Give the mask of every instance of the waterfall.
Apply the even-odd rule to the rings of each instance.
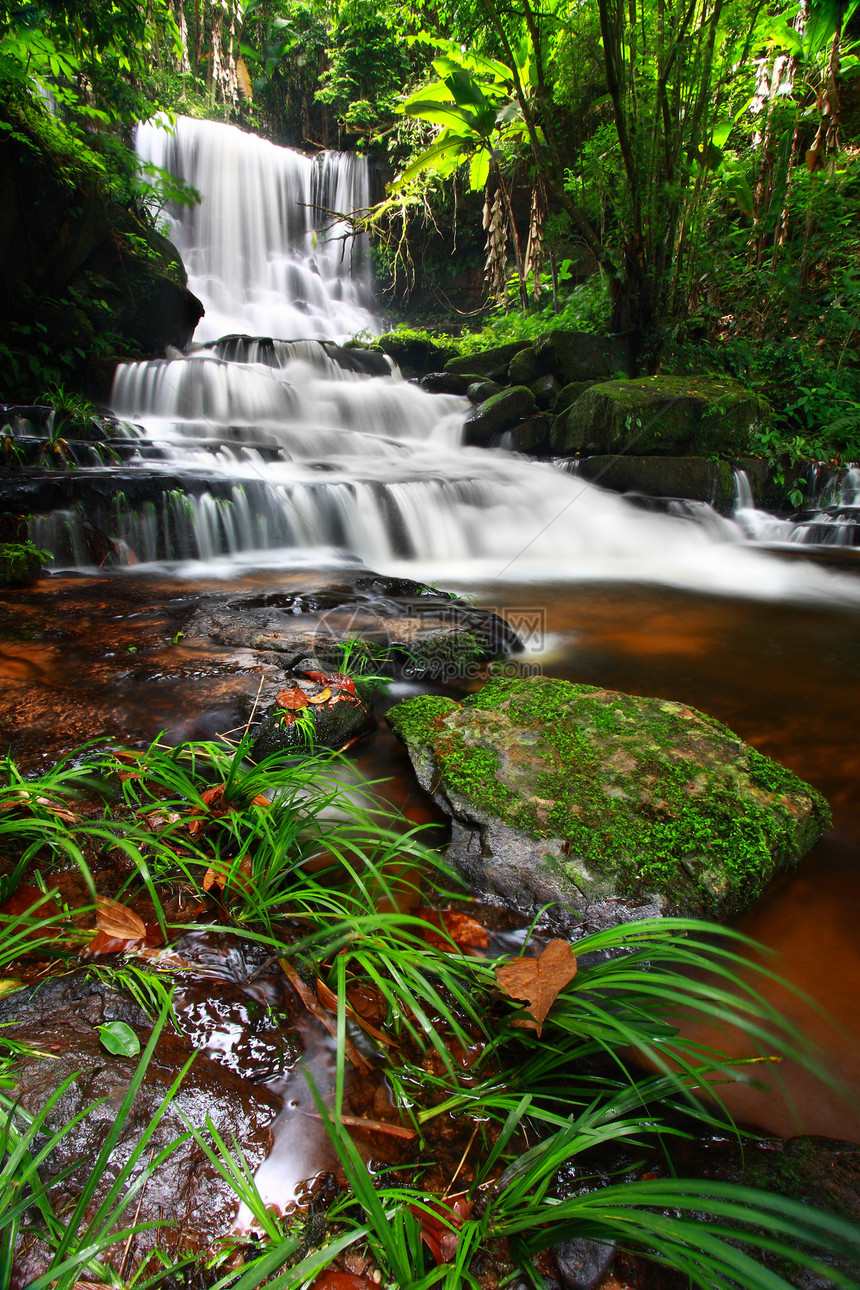
[[[370,205],[370,174],[366,158],[328,151],[313,158],[220,123],[179,117],[171,134],[163,118],[143,124],[137,128],[136,147],[141,160],[177,175],[199,192],[202,201],[194,207],[175,207],[168,213],[169,233],[188,270],[190,288],[203,302],[207,313],[196,330],[197,341],[213,340],[232,331],[282,338],[345,339],[363,330],[378,330],[373,316],[369,250],[364,237],[350,238],[348,226],[326,213],[347,214]]]

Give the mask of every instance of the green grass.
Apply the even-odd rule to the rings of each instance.
[[[164,916],[167,893],[179,883],[205,906],[195,925],[263,944],[308,981],[323,980],[338,1001],[331,1017],[339,1051],[333,1102],[319,1108],[349,1183],[312,1237],[267,1210],[239,1141],[226,1141],[205,1121],[187,1127],[212,1168],[255,1217],[263,1239],[242,1265],[224,1269],[224,1252],[199,1256],[219,1290],[251,1290],[261,1284],[299,1290],[352,1245],[364,1251],[382,1272],[382,1285],[420,1290],[479,1285],[471,1260],[488,1252],[537,1281],[533,1260],[540,1250],[575,1235],[611,1241],[683,1272],[695,1286],[774,1290],[787,1285],[755,1252],[819,1270],[822,1250],[855,1262],[860,1234],[852,1225],[778,1197],[726,1184],[670,1178],[582,1185],[572,1195],[560,1180],[573,1164],[587,1176],[593,1148],[659,1152],[671,1162],[674,1141],[731,1125],[719,1094],[728,1081],[750,1082],[773,1069],[767,1061],[744,1064],[681,1034],[681,1021],[693,1017],[741,1030],[755,1053],[791,1057],[822,1077],[819,1059],[763,995],[773,976],[751,943],[737,933],[689,920],[650,920],[606,930],[575,943],[576,956],[594,956],[559,994],[539,1035],[519,1025],[528,1014],[497,988],[494,960],[434,949],[416,905],[448,905],[458,880],[412,828],[372,810],[343,758],[276,755],[255,766],[247,738],[234,748],[204,741],[170,748],[159,741],[141,752],[91,748],[38,779],[25,779],[8,760],[0,805],[0,840],[7,867],[6,897],[31,867],[78,866],[85,877],[103,868],[116,847],[133,863],[121,900],[148,894],[169,938],[176,933]],[[62,1221],[39,1171],[69,1127],[46,1128],[62,1089],[32,1118],[7,1100],[0,1193],[0,1290],[7,1283],[12,1252],[22,1215],[37,1215],[51,1245],[51,1265],[30,1290],[70,1290],[77,1279],[111,1279],[111,1254],[128,1234],[124,1212],[164,1154],[143,1165],[153,1129],[146,1129],[104,1198],[95,1189],[171,1007],[170,986],[156,970],[130,961],[90,969],[133,997],[158,1022],[89,1180]],[[387,1079],[404,1124],[416,1131],[413,1153],[398,1170],[372,1178],[343,1123],[351,1019],[347,992],[357,985],[376,996],[382,1020],[362,1041],[380,1078]],[[427,1189],[443,1124],[472,1163],[455,1185],[473,1203],[470,1214],[449,1219],[459,1236],[453,1260],[436,1267],[421,1239],[422,1220],[439,1211],[443,1193]],[[46,896],[24,915],[7,916],[0,943],[0,965],[16,962],[37,935],[44,955],[75,934],[68,911],[40,918]],[[851,1286],[852,1280],[828,1266],[832,1285]],[[473,1057],[466,1068],[456,1057],[467,1048]]]

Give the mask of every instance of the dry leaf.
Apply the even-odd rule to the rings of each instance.
[[[231,887],[250,892],[253,888],[252,865],[252,859],[250,855],[245,855],[237,867],[225,861],[221,866],[208,868],[204,876],[202,884],[204,892],[209,892],[214,885],[224,891]]]
[[[307,1011],[317,1018],[333,1038],[337,1038],[335,1025],[314,993],[301,978],[286,958],[278,958],[279,965]],[[348,1060],[363,1074],[368,1074],[372,1068],[370,1064],[347,1038],[345,1044],[345,1053]]]
[[[328,702],[332,695],[332,691],[330,687],[326,687],[315,695],[311,695],[307,696],[308,702],[314,705],[320,705]]]
[[[366,1019],[355,1011],[350,1005],[346,1003],[345,1010],[345,1015],[352,1020],[378,1041],[389,1046],[396,1046],[393,1041],[376,1028]],[[321,1004],[330,1011],[336,1013],[338,1006],[338,997],[324,982],[316,978],[317,997]]]
[[[519,958],[495,968],[496,983],[502,991],[511,997],[526,1001],[528,1005],[527,1009],[535,1019],[538,1034],[552,1005],[559,993],[576,975],[577,961],[568,942],[554,938],[537,958]],[[534,1023],[524,1022],[528,1027]]]
[[[312,1290],[379,1290],[378,1283],[369,1278],[351,1273],[326,1269],[318,1275],[312,1286]]]
[[[343,1126],[362,1129],[379,1133],[400,1139],[411,1140],[417,1136],[417,1131],[402,1125],[354,1116],[347,1114],[342,1114],[339,1121]],[[322,1119],[321,1114],[314,1112],[304,1112],[309,1118]]]
[[[276,701],[279,706],[288,710],[298,710],[308,706],[308,698],[297,685],[296,687],[286,688],[279,691],[276,696]]]
[[[0,998],[1,998],[22,988],[23,983],[15,979],[7,978],[5,979],[0,979]]]
[[[456,952],[450,943],[452,939],[461,950],[470,948],[486,949],[489,941],[489,934],[486,928],[468,915],[454,910],[437,911],[429,908],[419,908],[414,911],[418,917],[447,933],[450,938],[435,934],[431,929],[423,929],[421,934],[428,945],[438,950],[451,953]]]
[[[97,900],[96,927],[110,937],[125,940],[141,940],[146,938],[146,927],[142,919],[125,905],[100,895]]]
[[[421,1238],[430,1250],[437,1265],[443,1263],[451,1262],[456,1255],[459,1238],[459,1231],[464,1221],[472,1215],[472,1202],[462,1195],[451,1202],[434,1201],[429,1204],[433,1214],[411,1204],[409,1209],[421,1224]]]
[[[304,674],[311,680],[325,686],[329,686],[344,691],[351,696],[356,697],[354,681],[348,675],[337,672],[308,671]]]

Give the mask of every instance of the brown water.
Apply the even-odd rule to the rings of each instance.
[[[855,1106],[860,1106],[860,852],[860,611],[733,600],[653,587],[586,584],[530,588],[497,585],[478,594],[479,602],[543,626],[544,642],[523,661],[552,675],[685,702],[716,716],[761,750],[781,761],[821,789],[832,805],[835,825],[798,872],[780,881],[744,920],[742,929],[772,949],[772,966],[830,1012],[839,1030],[790,995],[770,990],[785,1012],[822,1045],[828,1068],[843,1081]],[[27,593],[7,593],[0,609],[0,725],[3,741],[32,766],[104,732],[139,743],[167,730],[173,738],[208,737],[243,723],[260,681],[252,658],[175,636],[199,590],[169,579],[57,578]],[[800,1071],[784,1070],[794,1109],[783,1098],[740,1093],[731,1102],[737,1115],[778,1133],[809,1132],[860,1139],[860,1114]],[[389,780],[381,791],[415,822],[438,822],[438,815],[414,779],[405,754],[384,727],[352,755],[362,771]],[[311,585],[307,575],[268,574],[230,583],[229,593],[265,586]],[[403,697],[409,687],[396,686],[392,698]]]

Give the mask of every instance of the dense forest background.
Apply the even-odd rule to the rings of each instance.
[[[135,122],[163,111],[227,120],[294,147],[362,149],[375,162],[378,204],[354,218],[373,235],[379,290],[392,318],[454,331],[484,326],[483,339],[528,336],[555,324],[632,336],[643,370],[726,372],[758,388],[777,406],[776,445],[795,456],[860,456],[860,184],[856,165],[860,111],[857,4],[836,0],[588,0],[467,0],[460,4],[358,0],[112,0],[108,3],[0,4],[1,147],[48,158],[68,197],[98,188],[112,209],[130,213],[116,232],[128,256],[158,260],[162,277],[182,278],[156,228],[165,203],[195,200],[166,174],[140,175],[131,144]],[[161,338],[113,329],[118,306],[106,294],[94,316],[91,283],[77,301],[61,286],[52,291],[13,279],[8,238],[3,346],[8,371],[33,393],[43,377],[77,383],[90,372],[93,345],[105,360]],[[67,317],[69,306],[88,318],[84,345]]]

